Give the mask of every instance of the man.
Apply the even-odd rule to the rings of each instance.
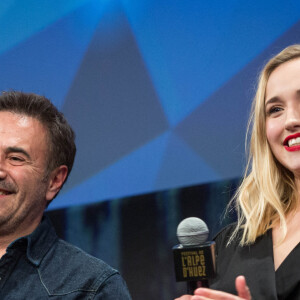
[[[131,299],[125,283],[118,272],[100,260],[90,256],[81,250],[61,240],[57,237],[49,220],[43,216],[45,209],[60,190],[67,178],[72,168],[76,150],[74,139],[74,133],[62,114],[57,110],[49,100],[41,96],[12,91],[0,94],[0,258],[0,299],[54,299],[120,299],[124,300]]]

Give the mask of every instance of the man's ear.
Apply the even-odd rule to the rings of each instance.
[[[54,198],[61,188],[66,178],[68,173],[68,169],[67,166],[63,165],[62,165],[58,167],[51,172],[48,181],[48,188],[46,194],[46,199],[47,201],[51,201]]]

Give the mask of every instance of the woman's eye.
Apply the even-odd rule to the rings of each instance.
[[[268,116],[269,115],[282,111],[282,109],[283,108],[279,107],[274,106],[276,107],[271,107],[267,112]]]

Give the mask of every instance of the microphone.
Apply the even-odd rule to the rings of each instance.
[[[180,244],[173,247],[173,253],[175,269],[176,281],[187,281],[187,293],[193,295],[195,289],[199,287],[208,287],[210,283],[207,281],[215,276],[215,242],[212,241],[206,242],[209,232],[208,228],[204,221],[195,217],[185,218],[178,226],[177,231],[177,236]]]

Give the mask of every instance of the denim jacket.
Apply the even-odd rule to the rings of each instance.
[[[0,259],[0,299],[11,300],[22,300],[49,299],[53,300],[62,299],[68,300],[72,299],[85,300],[89,299],[100,300],[115,299],[130,300],[131,298],[125,283],[119,273],[102,261],[89,255],[80,249],[58,238],[53,227],[47,217],[44,217],[41,223],[35,231],[31,235],[15,240],[7,249],[7,253]]]

